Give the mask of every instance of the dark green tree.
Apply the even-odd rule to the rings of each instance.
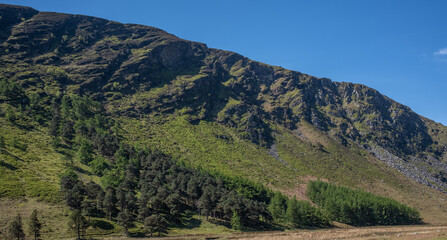
[[[113,213],[114,214],[116,211],[116,203],[117,201],[115,195],[115,191],[112,187],[108,188],[104,198],[103,205],[105,213],[107,214],[110,220],[112,220]]]
[[[86,164],[87,164],[93,160],[92,153],[93,155],[92,147],[90,143],[87,140],[83,139],[85,140],[81,140],[80,146],[77,152],[77,157],[80,161],[81,163]]]
[[[23,226],[22,219],[20,214],[18,214],[10,224],[8,228],[9,237],[12,239],[22,240],[25,239],[25,235],[23,230]]]
[[[3,135],[0,135],[0,148],[5,148],[6,146],[5,139]]]
[[[199,200],[199,208],[206,217],[207,220],[208,218],[209,214],[210,215],[213,208],[213,203],[211,199],[211,193],[209,188],[205,188],[202,195]]]
[[[242,230],[242,226],[241,219],[237,211],[235,210],[233,210],[233,215],[230,222],[231,226],[234,230]]]
[[[10,105],[9,104],[6,110],[6,119],[11,122],[14,122],[17,118],[15,113],[14,112],[14,111]]]
[[[92,168],[92,172],[96,175],[101,176],[103,176],[103,172],[108,168],[108,165],[106,161],[103,157],[99,156],[97,157],[96,157],[91,161],[90,161],[88,165]]]
[[[63,124],[61,132],[62,133],[62,137],[67,141],[71,140],[74,136],[74,128],[73,130],[74,123],[72,121],[68,120]]]
[[[39,220],[37,210],[34,210],[31,215],[30,217],[29,224],[29,234],[34,238],[32,239],[37,240],[40,238],[41,234],[42,223]]]
[[[276,192],[272,198],[268,207],[269,211],[270,211],[272,216],[275,221],[279,222],[283,220],[285,216],[287,204],[287,200],[281,193],[277,192]]]
[[[59,130],[61,119],[60,110],[56,100],[54,99],[53,98],[52,107],[52,119],[50,123],[50,134],[54,137],[58,136],[59,134]]]
[[[80,210],[74,210],[70,217],[69,226],[69,228],[74,231],[75,231],[78,240],[82,239],[81,237],[84,235],[86,230],[88,226],[88,223],[84,216],[82,215]]]
[[[300,210],[298,204],[298,200],[297,202],[296,197],[292,197],[294,198],[289,199],[287,204],[286,217],[286,218],[290,224],[294,227],[300,227],[302,224],[303,226],[303,216],[301,216]]]
[[[81,209],[81,205],[84,197],[85,191],[84,185],[83,184],[78,178],[76,174],[71,170],[67,170],[63,175],[60,182],[61,188],[61,192],[63,193],[63,197],[66,202],[66,204],[70,207],[74,209]]]
[[[137,208],[137,199],[132,191],[128,191],[126,195],[127,209],[131,212],[136,212]]]
[[[167,229],[167,222],[164,217],[159,214],[155,214],[145,218],[144,223],[145,228],[151,235],[152,238],[153,234],[153,233],[158,232],[158,236],[161,236],[161,233],[165,233]]]
[[[128,229],[132,226],[133,217],[131,213],[127,210],[119,212],[119,213],[116,219],[118,221],[119,225],[123,227],[124,229],[124,233],[126,236],[130,236],[129,235]]]
[[[81,206],[81,210],[83,215],[88,216],[88,220],[89,222],[91,217],[94,213],[96,208],[95,209],[96,202],[94,199],[86,198],[82,201]]]

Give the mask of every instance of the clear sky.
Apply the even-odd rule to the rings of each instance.
[[[128,0],[78,0],[74,1],[56,0],[0,0],[0,3],[5,3],[30,6],[40,11],[52,11],[95,16],[125,23],[136,23],[157,27],[185,39],[205,43],[210,47],[234,51],[254,60],[302,72],[319,77],[326,77],[333,80],[365,84],[410,107],[417,113],[447,125],[447,1],[441,0],[351,0],[289,0],[266,1],[262,0],[199,0]]]

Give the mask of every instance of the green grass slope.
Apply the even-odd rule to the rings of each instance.
[[[293,132],[282,127],[275,126],[277,160],[269,154],[269,149],[261,147],[239,137],[234,130],[211,122],[203,121],[194,124],[190,123],[183,117],[172,117],[161,120],[156,118],[141,120],[126,118],[121,119],[123,128],[127,141],[151,148],[156,148],[174,156],[183,163],[193,167],[230,176],[247,178],[282,191],[287,194],[302,197],[307,180],[321,178],[331,182],[366,190],[379,195],[393,198],[420,210],[425,222],[433,224],[447,224],[446,205],[444,194],[412,181],[359,147],[345,147],[332,138],[322,133],[309,124],[303,123],[297,131]]]

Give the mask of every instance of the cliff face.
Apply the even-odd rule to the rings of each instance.
[[[411,109],[396,102],[375,90],[359,84],[336,82],[253,61],[235,53],[209,48],[204,44],[183,40],[156,28],[130,24],[122,24],[92,17],[54,13],[42,12],[29,8],[6,5],[0,5],[0,78],[17,82],[29,92],[36,92],[42,96],[69,93],[86,94],[103,103],[112,115],[136,118],[173,114],[188,115],[192,123],[204,120],[215,122],[234,129],[242,137],[262,147],[269,148],[274,144],[278,136],[274,126],[280,126],[298,133],[302,122],[310,123],[318,130],[346,146],[360,146],[414,180],[443,191],[447,191],[447,128],[415,113]]]

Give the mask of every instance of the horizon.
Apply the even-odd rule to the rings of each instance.
[[[40,11],[87,15],[124,23],[133,23],[156,27],[187,40],[205,43],[209,47],[236,52],[253,60],[301,72],[321,78],[328,78],[337,82],[349,82],[362,84],[375,89],[396,101],[409,107],[418,114],[447,126],[447,112],[443,103],[447,102],[447,94],[443,93],[447,86],[447,33],[443,29],[443,23],[447,22],[447,16],[442,11],[447,8],[447,2],[441,1],[420,2],[416,1],[395,1],[390,3],[384,0],[366,3],[347,0],[334,2],[330,1],[283,1],[272,3],[265,1],[259,1],[254,4],[231,1],[210,4],[205,1],[182,2],[173,0],[160,2],[135,1],[130,4],[117,1],[92,1],[64,2],[45,0],[37,2],[30,2],[23,0],[7,0],[0,3],[27,6]]]

